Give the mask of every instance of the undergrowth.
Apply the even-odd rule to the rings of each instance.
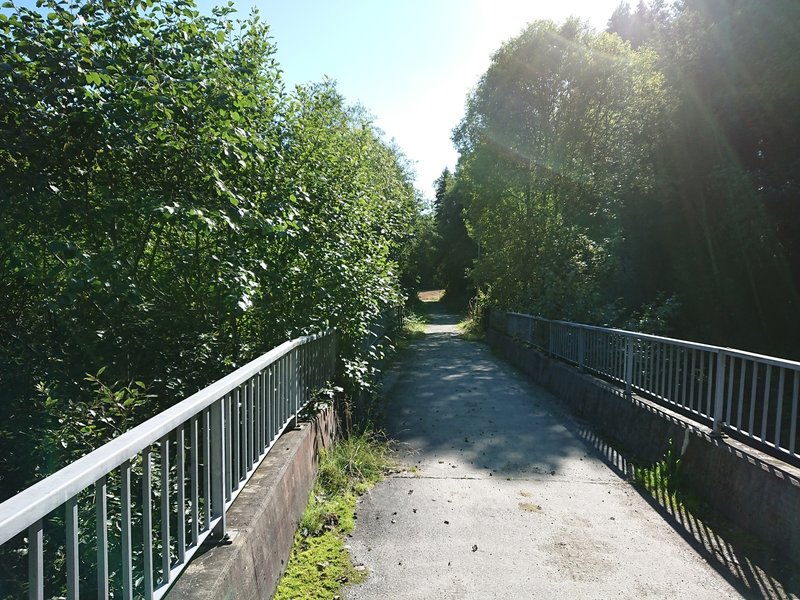
[[[460,336],[464,339],[470,341],[480,341],[484,339],[484,332],[479,321],[469,316],[458,324],[458,328],[460,332]]]
[[[410,339],[416,339],[424,336],[427,322],[427,317],[423,314],[413,312],[415,313],[410,313],[405,317],[403,325],[403,335]]]
[[[407,349],[411,340],[419,339],[425,336],[425,331],[427,323],[427,317],[423,312],[415,311],[411,311],[406,314],[404,318],[402,327],[395,341],[394,347],[396,351],[395,360],[401,353]]]
[[[635,483],[647,491],[663,505],[678,509],[683,509],[698,516],[705,511],[705,506],[689,488],[685,480],[683,462],[674,446],[673,440],[670,439],[664,458],[647,467],[637,466],[634,470],[633,479]]]
[[[304,599],[333,600],[338,597],[343,584],[358,583],[366,576],[366,571],[356,569],[345,546],[344,537],[354,528],[354,515],[357,497],[365,492],[382,478],[390,466],[387,442],[374,432],[367,431],[339,440],[331,450],[322,452],[317,476],[304,514],[298,528],[287,568],[274,597],[278,600]]]

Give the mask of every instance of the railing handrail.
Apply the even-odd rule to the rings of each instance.
[[[529,318],[549,323],[558,324],[581,329],[617,334],[622,336],[648,340],[652,341],[669,343],[684,347],[717,353],[722,351],[726,354],[758,361],[776,366],[786,367],[800,370],[800,362],[778,357],[756,353],[734,348],[719,346],[698,342],[615,328],[598,326],[555,319],[550,319],[535,315],[510,311],[498,311],[510,315]]]
[[[332,329],[321,333],[304,336],[285,342],[162,412],[117,437],[100,447],[0,504],[0,545],[46,516],[78,493],[138,454],[170,432],[196,415],[298,346],[329,335]]]
[[[625,397],[631,399],[634,392],[679,412],[700,423],[710,425],[714,437],[728,434],[779,458],[800,465],[800,362],[743,350],[624,330],[548,319],[522,313],[493,310],[490,316],[490,327],[541,350],[554,357],[623,387]]]

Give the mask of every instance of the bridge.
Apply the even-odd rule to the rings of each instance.
[[[454,316],[438,311],[393,378],[385,420],[405,468],[362,499],[351,547],[355,559],[371,571],[366,582],[347,591],[348,598],[625,597],[797,597],[800,584],[788,558],[796,558],[800,540],[796,426],[800,364],[721,348],[510,313],[493,313],[487,339],[496,351],[457,336]],[[298,416],[333,373],[336,353],[334,331],[286,343],[0,505],[0,543],[20,546],[27,555],[28,597],[44,599],[54,556],[62,556],[67,598],[269,597],[288,553],[292,530],[310,486],[309,454],[328,441],[324,432],[297,428]],[[664,498],[660,503],[627,482],[633,468],[627,457],[660,458],[671,438],[678,445],[693,484],[713,505],[771,547],[713,527]],[[260,518],[259,525],[228,522],[233,512],[236,519]],[[222,564],[235,575],[214,572]]]

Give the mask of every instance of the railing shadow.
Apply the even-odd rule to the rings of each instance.
[[[771,599],[800,598],[800,573],[790,560],[771,551],[718,515],[698,516],[692,514],[662,491],[657,492],[655,496],[638,486],[632,486],[643,499],[689,544],[722,576],[747,598],[766,598]],[[630,460],[586,425],[582,424],[574,431],[587,445],[594,449],[603,461],[620,477],[629,480],[633,475],[633,466]]]

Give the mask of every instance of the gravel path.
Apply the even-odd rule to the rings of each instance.
[[[388,478],[361,499],[357,512],[357,525],[349,544],[355,561],[366,566],[370,575],[363,584],[345,590],[349,600],[369,599],[566,598],[572,599],[643,598],[738,598],[742,597],[679,536],[628,483],[621,479],[577,433],[578,425],[558,409],[547,392],[530,383],[492,355],[484,344],[464,341],[456,335],[454,316],[434,315],[426,337],[413,344],[388,396],[386,424],[389,434],[399,442],[398,457],[408,470]]]

